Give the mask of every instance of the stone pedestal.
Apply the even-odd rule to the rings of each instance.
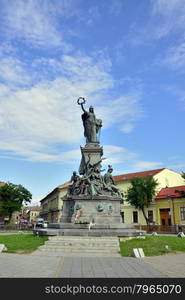
[[[120,212],[120,205],[121,199],[115,196],[88,196],[82,195],[84,196],[72,196],[63,198],[63,215],[61,221],[63,223],[70,223],[77,224],[88,223],[92,222],[96,224],[119,224],[122,222]]]
[[[82,156],[80,165],[79,169],[79,173],[80,175],[84,175],[87,171],[87,169],[90,165],[91,166],[97,165],[98,170],[100,167],[101,158],[103,155],[103,148],[97,143],[90,143],[85,146],[86,147],[81,147],[81,152]]]

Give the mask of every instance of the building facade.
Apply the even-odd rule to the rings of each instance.
[[[172,170],[165,168],[161,168],[161,169],[125,174],[114,176],[115,183],[119,188],[124,195],[130,186],[132,186],[130,182],[132,178],[137,176],[142,177],[151,176],[158,181],[158,185],[156,191],[156,197],[161,190],[161,189],[169,187],[177,187],[182,186],[185,182],[180,174]],[[46,220],[50,222],[60,222],[62,217],[62,199],[67,192],[68,187],[72,183],[68,182],[62,185],[61,185],[56,188],[49,194],[45,198],[41,200],[41,205],[42,209],[41,212],[41,216]],[[122,205],[121,212],[123,223],[127,224],[142,225],[146,225],[145,219],[141,211],[135,208],[125,201]],[[149,218],[151,223],[157,224],[161,225],[161,220],[159,216],[159,208],[157,208],[158,202],[157,198],[153,200],[148,208],[146,208],[146,212]],[[175,221],[180,221],[180,219],[176,218]]]
[[[158,183],[156,190],[156,197],[162,188],[178,186],[184,185],[185,181],[180,174],[172,170],[166,168],[158,169],[140,172],[126,174],[115,176],[114,177],[117,185],[124,194],[126,193],[128,189],[131,185],[130,180],[134,177],[138,176],[139,177],[143,177],[152,176]],[[142,225],[146,225],[146,221],[141,211],[135,208],[125,201],[124,202],[121,211],[123,222],[127,224]],[[160,220],[158,216],[158,212],[156,209],[156,199],[153,199],[148,208],[145,209],[146,213],[149,218],[151,223],[160,225]]]
[[[161,189],[161,190],[156,197],[156,219],[158,224],[163,225],[185,225],[185,185],[181,186],[178,186],[166,188]]]
[[[26,220],[31,223],[36,222],[37,218],[41,217],[40,216],[41,208],[42,210],[41,206],[27,206],[22,208],[22,218]]]
[[[40,201],[42,210],[41,208],[40,216],[45,220],[49,222],[55,223],[56,222],[60,222],[60,221],[62,217],[62,211],[63,203],[62,199],[65,195],[67,193],[67,189],[70,183],[69,182],[59,186],[56,188],[44,198]]]

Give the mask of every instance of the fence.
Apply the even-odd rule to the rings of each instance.
[[[162,233],[171,234],[175,234],[182,231],[183,232],[185,233],[185,225],[173,225],[169,226],[163,225],[136,225],[135,228],[138,229],[144,230],[148,232],[149,233],[153,232]]]

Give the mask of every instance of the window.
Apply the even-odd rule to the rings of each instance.
[[[137,211],[133,211],[133,223],[138,223],[138,212]]]
[[[148,213],[148,217],[149,223],[153,223],[153,210],[149,210]]]
[[[124,223],[124,213],[125,212],[121,211],[122,223]]]
[[[183,221],[185,220],[185,207],[180,207],[180,213],[182,222]]]

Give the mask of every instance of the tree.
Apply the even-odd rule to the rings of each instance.
[[[126,201],[127,201],[137,209],[140,209],[142,212],[147,224],[149,224],[149,220],[146,214],[145,209],[147,207],[148,207],[152,200],[155,195],[156,189],[157,184],[158,186],[158,182],[152,177],[135,177],[131,179],[131,186],[128,190],[126,194]]]
[[[175,190],[175,192],[181,194],[182,197],[185,197],[185,191],[183,190],[177,190],[179,189]],[[183,173],[181,175],[184,180],[185,178],[185,172],[181,172]]]
[[[185,179],[185,172],[182,172],[181,176]]]
[[[9,216],[9,221],[14,211],[20,211],[23,204],[24,203],[25,204],[31,201],[32,195],[28,190],[21,185],[16,185],[12,183],[6,183],[6,184],[0,187],[0,213],[3,215]]]

